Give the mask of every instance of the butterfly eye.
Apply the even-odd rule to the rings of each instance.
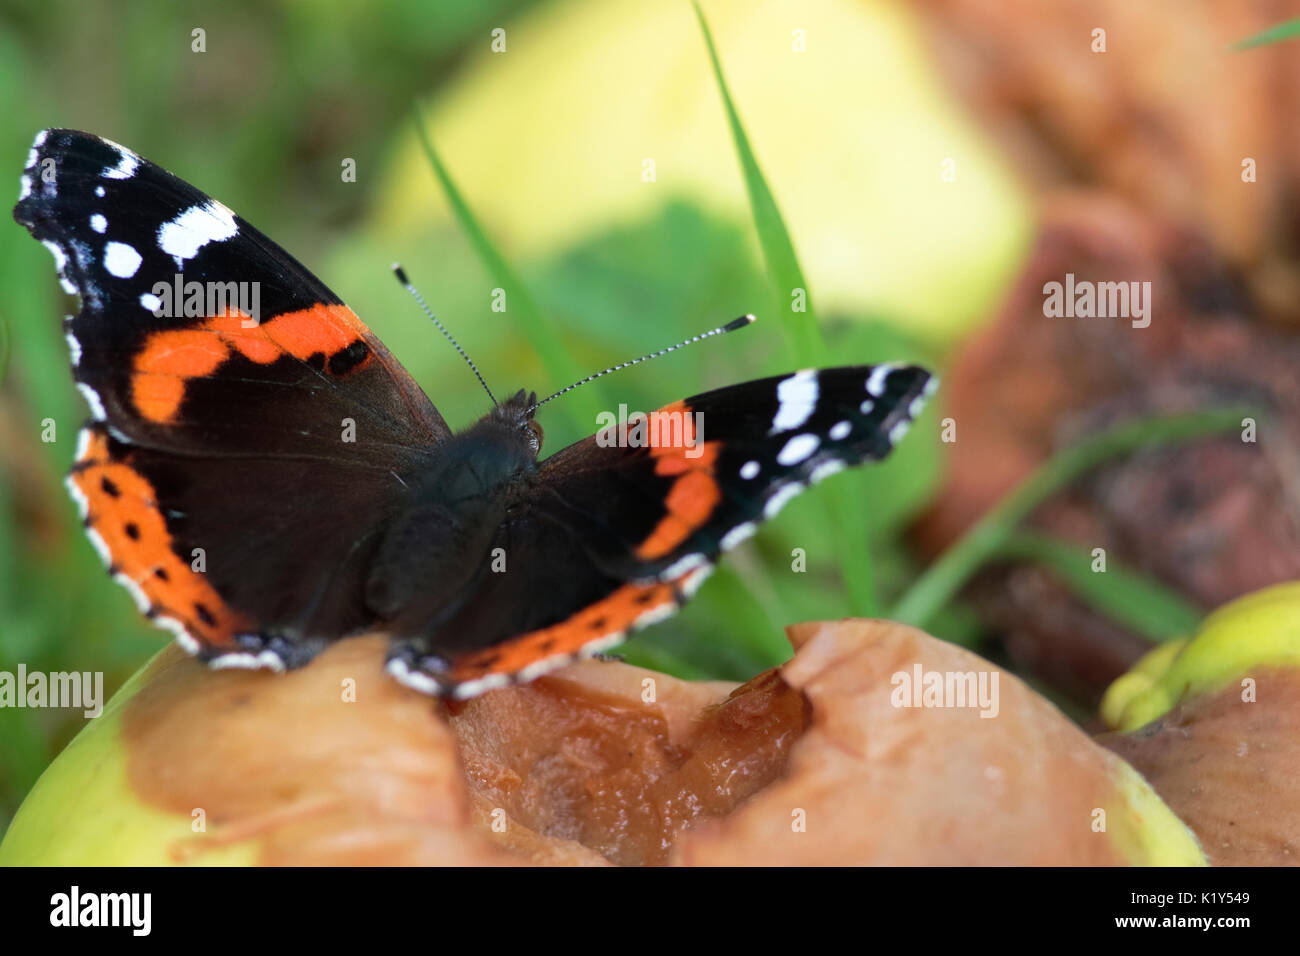
[[[530,419],[526,422],[524,427],[528,429],[531,433],[530,444],[534,452],[540,451],[543,439],[543,429],[539,422]]]

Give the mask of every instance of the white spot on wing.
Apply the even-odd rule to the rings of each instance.
[[[804,433],[789,439],[777,456],[778,463],[787,467],[799,464],[814,454],[820,445],[820,437],[810,433]]]
[[[90,408],[92,416],[95,420],[101,421],[106,417],[103,405],[96,391],[92,387],[85,383],[78,383],[78,388]]]
[[[639,630],[663,620],[675,614],[678,608],[674,601],[669,600],[655,607],[651,608],[634,619],[631,625],[632,629]]]
[[[88,501],[75,482],[73,475],[68,475],[64,480],[65,485],[78,508],[82,520],[89,518],[89,505]],[[112,564],[111,553],[103,539],[94,528],[89,526],[85,529],[88,538],[105,566],[109,568]],[[83,430],[82,434],[87,435],[89,430]]]
[[[102,174],[104,178],[124,180],[133,176],[139,165],[140,159],[138,155],[123,147],[109,143],[119,151],[120,158],[115,166],[105,168]]]
[[[550,658],[545,658],[525,667],[514,675],[516,681],[520,683],[528,683],[562,664]],[[565,663],[569,660],[569,655],[563,655]]]
[[[113,575],[114,580],[126,589],[133,599],[138,609],[142,614],[147,612],[151,606],[151,603],[137,582],[124,573],[119,572]]]
[[[50,240],[41,240],[41,242],[51,253],[55,259],[57,271],[62,274],[68,262],[67,255],[61,246]]]
[[[620,630],[587,643],[574,655],[579,659],[589,659],[622,643],[628,633],[624,630]],[[556,661],[557,666],[561,666],[569,660],[569,655],[558,655],[550,660]]]
[[[852,425],[847,419],[834,424],[829,431],[829,437],[833,440],[838,441],[847,437],[852,432]]]
[[[825,478],[842,470],[846,467],[844,462],[838,459],[830,459],[815,467],[810,476],[810,480],[813,484],[819,482]]]
[[[74,476],[69,475],[64,480],[65,486],[77,506],[79,517],[83,520],[89,515],[89,504],[88,500],[74,480]]]
[[[887,377],[895,370],[895,366],[891,364],[883,364],[874,368],[866,383],[866,389],[871,396],[878,397],[883,396]]]
[[[754,535],[758,526],[753,522],[745,522],[728,531],[721,540],[720,547],[725,551],[731,550],[736,546]]]
[[[815,410],[819,393],[817,370],[802,370],[778,383],[777,392],[779,407],[772,424],[770,434],[797,428],[804,424]]]
[[[416,670],[411,670],[405,661],[399,658],[395,658],[387,662],[386,669],[391,676],[403,685],[433,696],[437,696],[439,691],[439,683],[423,672]]]
[[[90,218],[90,224],[92,229],[96,232],[101,234],[105,233],[107,226],[107,222],[106,217],[99,213],[95,213]]]
[[[713,565],[706,565],[691,574],[681,582],[678,589],[684,597],[688,599],[693,596],[701,585],[713,572]]]
[[[779,488],[768,500],[764,506],[764,518],[774,518],[786,504],[804,490],[804,484],[793,482]]]
[[[751,460],[744,463],[739,472],[742,479],[749,480],[757,476],[760,470],[760,464],[755,460]]]
[[[124,243],[114,241],[106,244],[104,255],[104,267],[110,274],[123,279],[130,278],[135,275],[142,261],[142,257],[136,249],[129,245]]]
[[[187,653],[193,656],[198,654],[201,648],[200,642],[194,638],[180,621],[170,617],[159,616],[152,619],[155,624],[173,633],[177,641]]]
[[[144,308],[156,314],[161,308],[161,301],[158,296],[152,293],[145,293],[140,296],[139,301]]]
[[[64,336],[70,352],[71,363],[75,368],[80,362],[82,350],[79,342],[73,334],[69,332]]]
[[[491,674],[482,678],[456,685],[451,695],[458,699],[468,699],[490,690],[508,686],[511,681],[510,675],[502,674]],[[564,661],[563,656],[559,660]]]
[[[100,557],[105,567],[111,567],[112,563],[112,555],[106,543],[100,534],[93,528],[87,527],[86,533],[94,548]]]
[[[43,130],[36,135],[28,155],[25,169],[34,169],[38,162],[39,149],[45,141],[48,131]],[[27,198],[32,193],[33,185],[31,177],[24,174],[20,180],[20,201]]]
[[[42,244],[51,252],[55,260],[57,272],[61,287],[70,295],[78,294],[78,290],[74,283],[67,278],[65,271],[69,261],[67,254],[62,246],[50,240],[41,240]]]
[[[209,661],[209,667],[213,669],[267,669],[278,672],[285,671],[284,661],[272,650],[263,650],[257,654],[243,653],[224,654]]]
[[[702,554],[688,554],[672,564],[659,575],[660,580],[668,580],[676,578],[707,563],[707,558]]]
[[[233,212],[219,202],[211,200],[203,204],[191,207],[160,227],[157,234],[159,247],[175,259],[179,268],[183,260],[193,258],[201,247],[211,242],[223,241],[236,235],[238,231]]]

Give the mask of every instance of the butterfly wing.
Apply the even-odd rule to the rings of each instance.
[[[68,483],[92,538],[114,574],[154,620],[175,630],[189,651],[223,664],[280,666],[304,663],[327,640],[369,624],[361,595],[366,561],[378,523],[401,504],[405,489],[401,475],[417,468],[450,431],[425,394],[356,315],[294,258],[219,202],[123,147],[84,132],[54,129],[38,134],[24,171],[15,218],[52,251],[64,289],[81,297],[81,311],[64,322],[76,381],[92,412]]]
[[[433,692],[465,696],[535,674],[620,641],[627,633],[670,615],[695,591],[723,552],[735,546],[808,486],[845,467],[883,459],[901,439],[938,381],[917,366],[880,365],[811,370],[732,386],[693,397],[652,413],[643,432],[633,429],[614,442],[609,433],[588,438],[550,457],[514,505],[496,543],[504,562],[496,573],[483,572],[478,592],[457,617],[427,637],[399,643],[393,650],[389,668],[399,679]]]

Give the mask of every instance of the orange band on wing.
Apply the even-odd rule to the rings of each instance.
[[[660,415],[657,436],[660,440],[671,422],[673,441],[652,443],[650,452],[655,462],[655,474],[676,477],[665,498],[666,514],[651,533],[638,547],[636,553],[641,559],[652,560],[666,556],[705,524],[722,498],[714,473],[720,443],[698,441],[694,414],[686,402],[677,402],[653,413],[651,420]]]
[[[344,305],[321,305],[288,313],[245,327],[252,317],[235,309],[210,318],[198,327],[158,331],[149,336],[135,360],[132,378],[132,401],[138,411],[148,420],[162,425],[173,421],[183,402],[187,381],[210,375],[235,352],[258,364],[269,364],[287,354],[305,362],[318,357],[320,371],[345,375],[368,364],[374,358],[365,342],[365,330],[356,315]],[[346,363],[338,363],[339,356],[350,356]]]
[[[587,645],[595,641],[628,631],[640,617],[670,605],[676,606],[678,589],[691,574],[700,574],[702,569],[696,569],[672,581],[623,585],[603,599],[555,625],[515,637],[495,646],[453,660],[451,668],[437,676],[453,684],[467,683],[495,674],[517,674],[538,662],[553,658],[559,662],[575,656]]]
[[[247,622],[229,610],[211,585],[172,549],[172,539],[157,505],[153,486],[129,465],[113,460],[106,436],[101,432],[92,432],[70,478],[85,502],[87,528],[100,538],[107,550],[113,572],[130,580],[148,602],[150,612],[173,618],[204,644],[220,647],[233,646],[235,635],[247,629]]]

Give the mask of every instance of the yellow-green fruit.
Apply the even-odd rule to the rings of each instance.
[[[147,664],[114,695],[98,718],[92,719],[46,770],[26,798],[0,844],[0,866],[101,866],[116,865],[161,866],[182,861],[168,849],[181,846],[193,836],[193,818],[146,805],[133,791],[127,779],[128,757],[122,737],[123,710],[152,670]],[[202,858],[207,865],[246,864],[254,860],[255,852],[247,845],[230,845]]]
[[[1158,648],[1110,687],[1101,707],[1103,719],[1119,732],[1103,735],[1099,741],[1129,761],[1197,834],[1212,862],[1224,865],[1300,864],[1300,583],[1288,583],[1258,591],[1216,610],[1192,639]]]
[[[1300,668],[1300,582],[1291,582],[1260,590],[1232,602],[1209,615],[1193,640],[1159,646],[1109,688],[1100,708],[1107,725],[1119,731],[1132,731],[1162,716],[1180,702],[1216,689],[1262,668]]]

